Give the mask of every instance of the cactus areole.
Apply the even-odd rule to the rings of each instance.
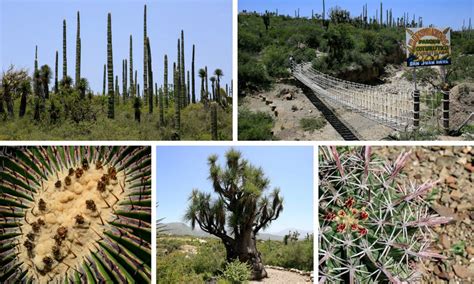
[[[394,163],[388,163],[373,156],[370,147],[341,148],[321,148],[319,176],[320,180],[319,193],[319,283],[418,283],[421,273],[416,264],[425,258],[446,258],[430,249],[432,238],[431,226],[447,223],[452,219],[429,214],[427,202],[423,198],[435,186],[436,182],[427,181],[419,185],[406,180],[401,171],[409,157],[410,153],[402,153]]]
[[[247,160],[243,159],[239,151],[232,149],[226,153],[226,161],[225,166],[221,166],[218,162],[218,157],[214,154],[207,159],[210,169],[210,179],[213,185],[213,189],[217,196],[216,200],[211,198],[211,194],[193,190],[189,199],[189,205],[185,217],[191,224],[193,228],[197,225],[204,231],[221,239],[226,249],[226,256],[228,263],[237,260],[248,263],[252,268],[251,278],[257,280],[267,277],[267,273],[262,262],[261,255],[256,246],[256,237],[260,230],[267,228],[271,222],[278,218],[283,209],[283,200],[277,187],[269,195],[263,194],[268,188],[270,182],[261,168],[251,165]]]

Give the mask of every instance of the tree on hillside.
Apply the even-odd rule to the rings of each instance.
[[[217,163],[218,155],[213,155],[208,158],[210,173],[209,178],[213,185],[214,192],[219,196],[213,200],[210,193],[205,193],[194,189],[189,198],[189,206],[185,215],[185,219],[190,222],[193,229],[197,224],[205,232],[212,234],[221,239],[226,249],[227,261],[231,262],[237,260],[250,264],[252,271],[252,279],[261,279],[266,277],[267,273],[262,262],[261,255],[256,246],[256,236],[260,230],[267,228],[271,222],[278,218],[283,209],[283,199],[280,195],[279,189],[275,189],[269,195],[263,194],[269,187],[270,181],[265,175],[262,168],[254,166],[244,159],[239,151],[231,149],[226,153],[226,162],[224,168]]]

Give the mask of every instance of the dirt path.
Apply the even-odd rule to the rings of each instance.
[[[301,89],[293,85],[281,83],[277,83],[272,90],[255,95],[245,97],[242,102],[242,106],[247,108],[254,112],[259,111],[269,113],[274,119],[275,123],[272,130],[277,140],[342,140],[342,138],[337,132],[329,123],[319,130],[312,131],[304,131],[300,125],[301,118],[315,118],[323,116],[303,93]],[[284,98],[286,94],[291,94],[291,99]]]
[[[272,268],[266,268],[266,270],[268,274],[268,278],[266,278],[261,281],[250,281],[250,283],[260,283],[285,284],[290,283],[294,284],[299,283],[308,283],[310,282],[310,278],[306,276],[303,276],[297,273],[286,271],[277,270]]]

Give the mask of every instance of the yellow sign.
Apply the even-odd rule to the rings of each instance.
[[[407,64],[409,67],[422,66],[443,65],[447,65],[451,64],[450,27],[442,29],[431,27],[426,28],[407,28],[406,32]]]

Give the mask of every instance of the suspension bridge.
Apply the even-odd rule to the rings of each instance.
[[[321,111],[328,121],[341,135],[346,140],[352,140],[357,139],[339,119],[334,119],[335,114],[325,108],[332,107],[343,107],[357,113],[366,118],[391,128],[391,129],[404,131],[417,128],[419,124],[420,114],[420,99],[419,92],[415,93],[412,88],[397,88],[385,85],[373,86],[352,82],[333,77],[314,69],[310,63],[294,64],[292,70],[293,76],[299,81],[314,92],[315,97],[309,97],[313,104]],[[321,99],[329,106],[325,106]],[[435,115],[433,111],[431,115]]]

